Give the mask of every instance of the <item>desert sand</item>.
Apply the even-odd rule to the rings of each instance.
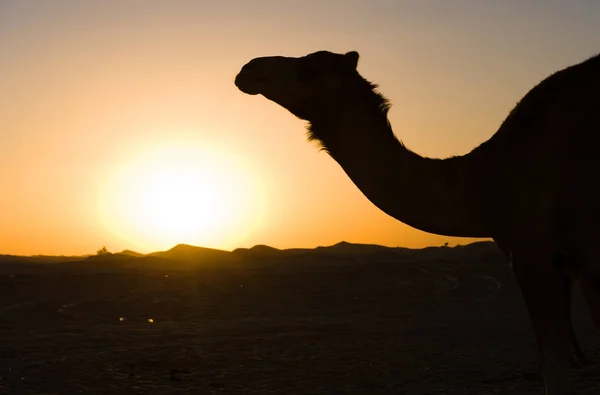
[[[492,243],[484,242],[465,246],[409,250],[343,243],[313,250],[277,250],[264,246],[227,252],[179,246],[170,251],[143,256],[132,253],[76,258],[38,258],[0,257],[0,394],[462,394],[543,394],[536,343],[524,305],[506,259]],[[573,370],[578,394],[600,394],[600,333],[593,324],[580,293],[576,291],[573,315],[577,335],[585,351],[599,365]]]

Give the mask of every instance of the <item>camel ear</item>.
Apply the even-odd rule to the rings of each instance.
[[[344,62],[348,67],[352,69],[356,69],[358,64],[359,56],[358,52],[354,51],[350,51],[344,55]]]

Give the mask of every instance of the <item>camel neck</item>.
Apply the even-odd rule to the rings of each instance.
[[[423,231],[440,235],[462,237],[490,237],[479,208],[483,206],[473,176],[478,170],[469,168],[470,161],[463,157],[456,157],[445,159],[436,159],[424,158],[409,150],[394,136],[384,111],[379,108],[373,108],[365,114],[365,107],[362,105],[355,108],[348,106],[337,116],[329,117],[326,123],[313,122],[311,126],[312,137],[321,141],[324,148],[340,165],[355,184],[370,201],[387,214],[408,225]]]

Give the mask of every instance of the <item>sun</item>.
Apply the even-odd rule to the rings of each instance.
[[[170,248],[177,244],[183,243],[216,248],[235,248],[259,225],[264,207],[264,200],[259,180],[238,157],[212,147],[180,142],[159,144],[129,161],[115,166],[105,183],[99,195],[99,217],[106,228],[129,246],[147,251]]]

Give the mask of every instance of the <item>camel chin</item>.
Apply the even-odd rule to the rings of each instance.
[[[244,88],[239,88],[241,92],[252,96],[257,95],[261,93],[259,89],[255,89],[246,87]]]
[[[239,74],[236,78],[235,83],[236,87],[242,92],[249,95],[257,95],[261,93],[263,85],[260,81],[252,81],[244,80]]]

